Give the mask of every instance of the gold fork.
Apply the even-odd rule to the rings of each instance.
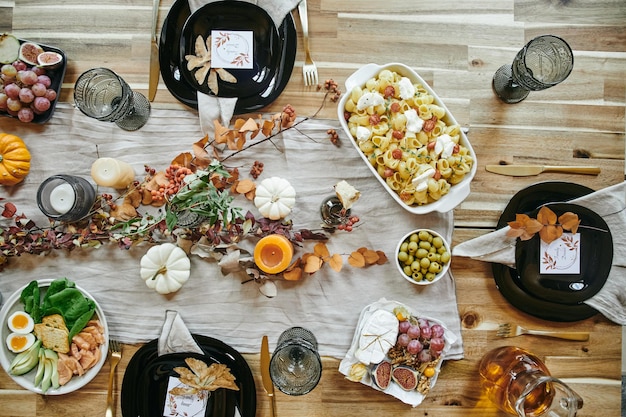
[[[121,354],[122,352],[121,345],[118,341],[114,340],[109,340],[110,362],[110,371],[108,387],[107,402],[106,417],[112,417],[115,415],[113,399],[113,385],[115,370],[117,366],[121,359]]]
[[[585,341],[589,339],[589,333],[585,332],[572,332],[531,330],[529,330],[517,325],[513,325],[509,323],[500,324],[497,332],[497,336],[502,337],[513,337],[525,334],[541,336],[545,336],[576,341]]]
[[[300,18],[303,34],[303,39],[305,54],[305,61],[303,65],[303,74],[306,87],[307,86],[318,85],[318,73],[316,65],[311,58],[309,46],[308,25],[307,2],[306,0],[302,0],[298,6],[298,13]]]

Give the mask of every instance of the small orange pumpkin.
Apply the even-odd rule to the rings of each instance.
[[[15,135],[4,133],[0,133],[0,185],[11,186],[20,183],[26,176],[29,172],[30,168],[31,155],[25,144],[21,138]]]

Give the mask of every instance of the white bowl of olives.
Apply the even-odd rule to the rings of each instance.
[[[435,231],[430,229],[417,229],[408,233],[400,240],[396,249],[395,261],[401,275],[408,281],[417,285],[429,285],[439,280],[449,269],[451,258],[451,252],[449,244],[442,235]]]

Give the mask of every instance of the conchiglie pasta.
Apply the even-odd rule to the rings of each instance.
[[[420,83],[412,83],[416,94],[406,99],[400,98],[400,87],[403,76],[394,71],[386,69],[366,81],[364,87],[353,87],[343,109],[348,115],[348,129],[356,141],[358,130],[362,136],[358,143],[358,147],[375,170],[385,181],[388,186],[408,205],[424,205],[438,200],[449,192],[452,186],[461,182],[472,169],[474,162],[467,147],[459,145],[461,130],[458,124],[448,125],[445,108],[435,103],[434,97]],[[434,126],[427,132],[417,127],[408,132],[407,127],[409,120],[405,113],[414,109],[423,121],[434,121]],[[432,146],[445,134],[455,145],[451,156],[442,157]],[[356,109],[359,99],[367,94],[385,98],[382,105],[379,101],[361,110]],[[435,174],[419,187],[413,182],[424,171],[425,167],[434,169]],[[363,130],[358,127],[366,127],[372,133],[368,139],[364,141]],[[398,154],[397,149],[401,149],[402,155]]]

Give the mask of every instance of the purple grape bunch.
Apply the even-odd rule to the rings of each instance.
[[[51,79],[44,68],[36,66],[29,67],[26,63],[20,60],[16,60],[11,64],[5,64],[0,67],[0,112],[5,112],[17,118],[23,122],[31,122],[36,115],[44,113],[51,108],[51,103],[57,98],[57,94],[55,90],[51,88]]]
[[[421,318],[414,321],[406,320],[400,321],[398,338],[396,343],[407,350],[408,354],[415,355],[420,363],[427,363],[440,357],[445,345],[444,334],[445,331],[443,326],[437,323],[431,323],[428,319]]]

